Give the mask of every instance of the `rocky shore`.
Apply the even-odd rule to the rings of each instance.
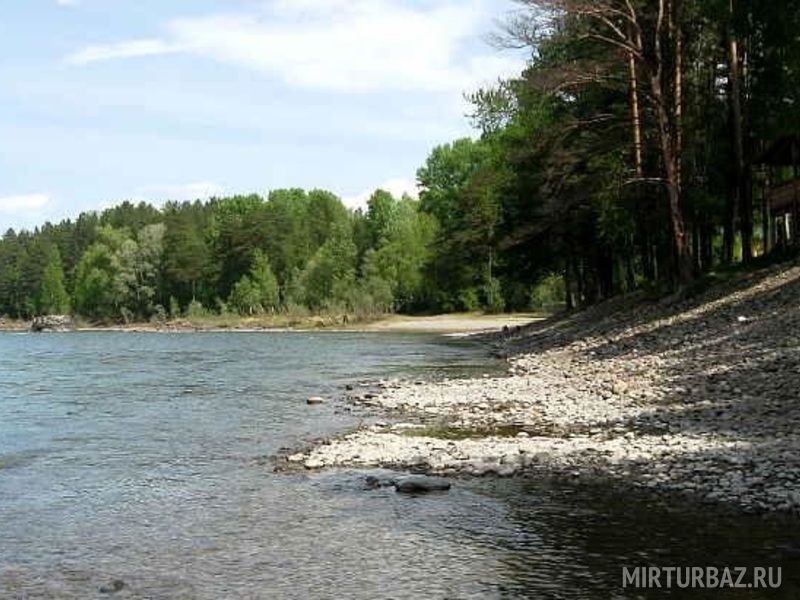
[[[509,360],[509,376],[427,383],[422,382],[388,383],[378,394],[350,392],[347,402],[386,419],[285,458],[288,464],[307,469],[338,467],[386,468],[443,475],[554,476],[584,480],[601,478],[662,493],[678,493],[704,502],[721,503],[750,512],[780,511],[800,514],[800,266],[790,264],[736,277],[688,300],[649,302],[640,297],[621,298],[575,315],[539,323],[489,340]]]

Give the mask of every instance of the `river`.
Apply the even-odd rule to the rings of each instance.
[[[272,474],[267,457],[285,447],[356,425],[358,419],[333,403],[308,407],[308,396],[335,397],[349,381],[397,376],[436,377],[496,370],[475,343],[426,335],[319,333],[249,333],[145,334],[100,332],[44,335],[0,334],[0,598],[94,598],[118,581],[118,598],[583,598],[646,597],[620,589],[622,566],[665,565],[783,565],[783,586],[779,592],[745,590],[735,597],[800,598],[798,543],[800,531],[796,520],[735,515],[617,492],[604,487],[521,480],[457,481],[449,494],[409,497],[387,489],[366,491],[360,473]]]

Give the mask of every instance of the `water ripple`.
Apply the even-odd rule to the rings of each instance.
[[[774,561],[774,549],[800,538],[797,524],[654,506],[647,499],[614,495],[604,490],[522,481],[459,481],[448,495],[425,497],[404,497],[389,489],[363,491],[362,473],[341,472],[307,476],[270,474],[259,459],[285,445],[353,425],[352,417],[335,414],[332,404],[311,408],[304,401],[310,395],[333,395],[345,381],[388,374],[476,372],[491,370],[481,350],[466,342],[422,336],[342,334],[200,334],[196,335],[88,334],[53,336],[0,336],[0,598],[101,598],[100,588],[122,580],[121,598],[619,598],[619,567],[629,564],[693,564]],[[784,556],[785,573],[800,573],[800,566]],[[798,581],[789,579],[786,597],[797,597]]]

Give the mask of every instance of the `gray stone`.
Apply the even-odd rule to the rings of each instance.
[[[74,329],[74,324],[70,316],[64,315],[50,315],[48,316],[42,316],[34,318],[31,325],[31,331],[36,333],[43,332],[59,332],[70,331]]]
[[[123,590],[126,586],[125,582],[119,579],[115,579],[107,585],[99,586],[99,592],[103,594],[112,594]]]
[[[372,475],[367,475],[364,479],[364,484],[365,488],[370,490],[377,489],[394,486],[396,483],[396,479],[393,477],[387,477]]]
[[[413,475],[399,479],[393,483],[397,492],[410,494],[421,493],[426,493],[440,491],[448,491],[451,487],[451,483],[447,480],[442,478],[417,475]]]

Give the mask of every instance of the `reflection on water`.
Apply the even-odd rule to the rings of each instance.
[[[784,565],[784,586],[779,594],[712,594],[707,597],[799,597],[798,562],[790,553],[800,538],[797,522],[735,517],[654,504],[642,499],[593,488],[520,481],[459,481],[449,494],[425,497],[404,497],[389,489],[364,491],[360,473],[338,472],[310,476],[269,474],[259,458],[298,440],[352,425],[351,417],[335,414],[333,406],[307,407],[304,401],[308,395],[331,394],[350,379],[415,372],[432,362],[451,371],[486,369],[480,350],[464,342],[448,342],[425,336],[333,334],[195,334],[177,335],[83,334],[43,336],[0,336],[0,597],[92,598],[116,579],[126,583],[114,598],[596,598],[627,597],[619,587],[622,565]]]

